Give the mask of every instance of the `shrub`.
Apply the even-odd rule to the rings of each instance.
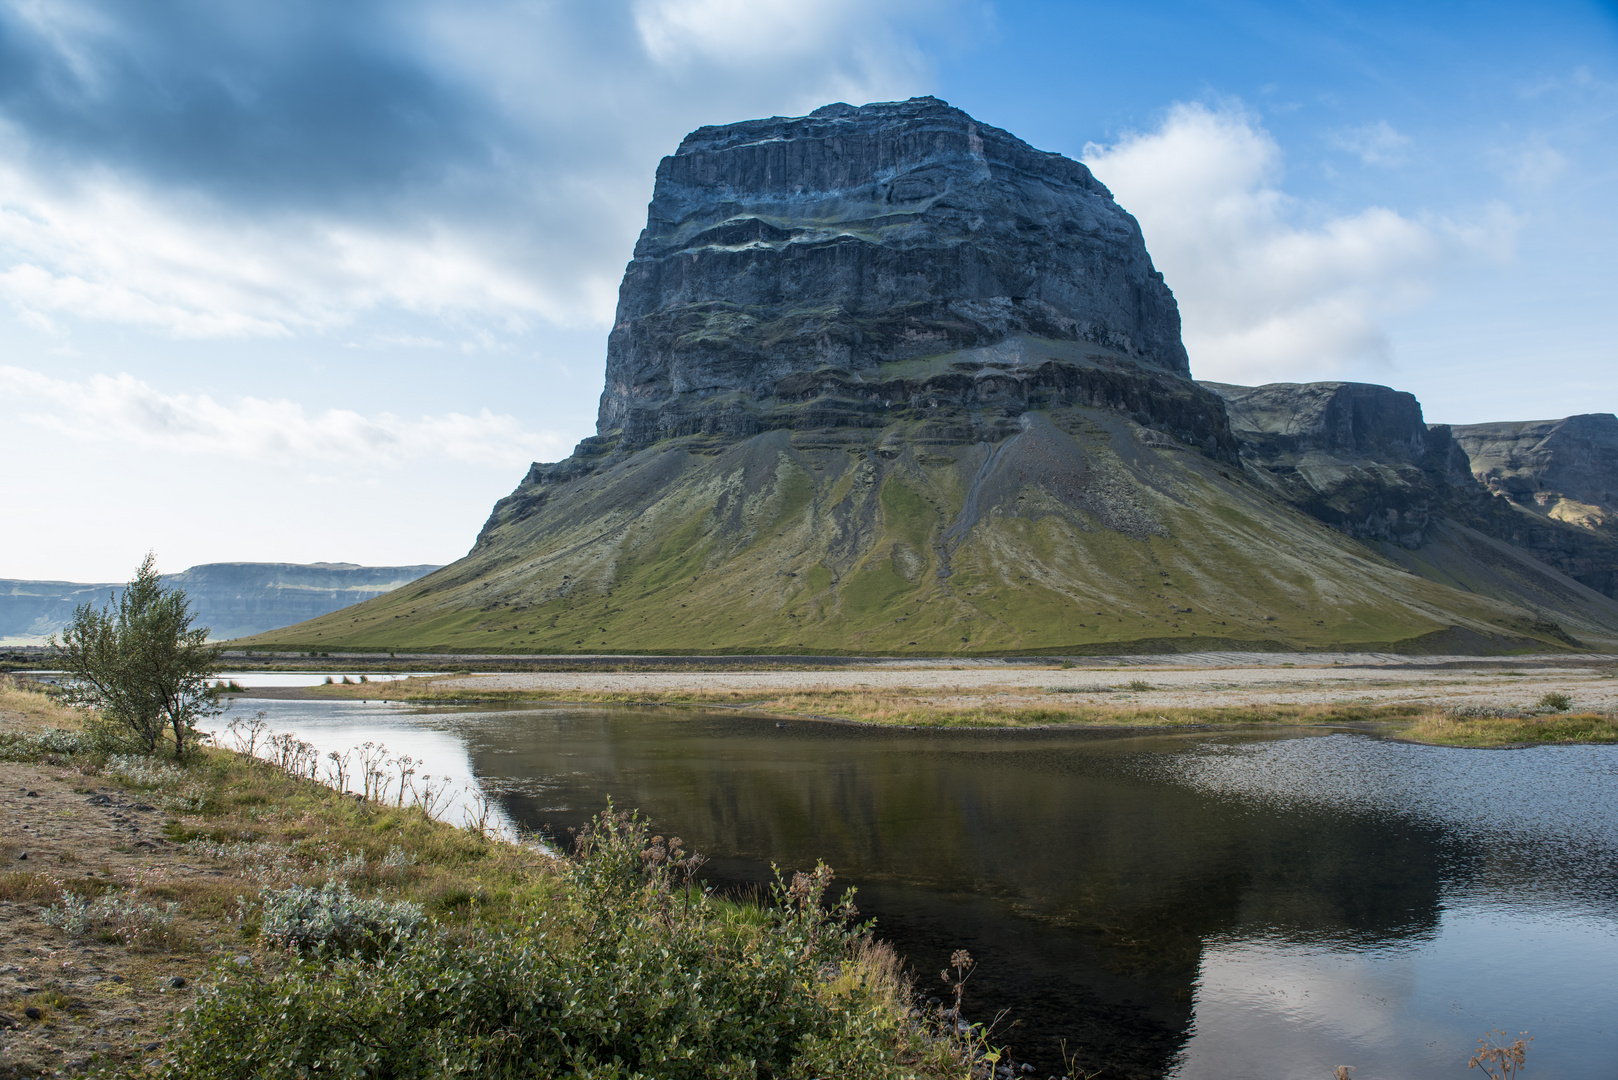
[[[70,755],[95,750],[92,737],[82,732],[49,727],[32,732],[10,732],[0,733],[0,761],[36,761],[48,754]]]
[[[103,773],[121,778],[138,787],[147,788],[163,788],[179,786],[186,778],[186,774],[182,769],[162,761],[136,755],[115,755],[109,759],[103,769]]]
[[[1142,680],[1137,679],[1131,681],[1127,684],[1127,688],[1132,691],[1149,691],[1154,688],[1148,683]]]
[[[1458,720],[1483,719],[1523,719],[1523,712],[1519,709],[1488,705],[1470,704],[1446,709],[1445,714],[1448,718]]]
[[[91,900],[63,890],[60,902],[41,911],[40,920],[47,925],[59,928],[71,936],[80,937],[92,933],[117,937],[127,945],[136,946],[167,938],[172,930],[178,905],[173,903],[160,906],[139,900],[131,894],[113,891]]]
[[[289,970],[230,973],[180,1018],[170,1078],[330,1074],[408,1078],[452,1076],[567,1076],[654,1080],[839,1077],[886,1078],[915,1074],[900,1063],[900,1049],[916,1036],[891,997],[891,980],[842,977],[860,963],[866,941],[849,900],[826,908],[829,868],[777,880],[769,908],[748,918],[700,887],[693,875],[701,860],[683,853],[677,840],[650,837],[638,818],[608,812],[586,833],[562,871],[568,887],[555,908],[536,909],[525,925],[509,930],[434,931],[415,935],[385,954],[298,961]]]
[[[267,890],[263,893],[260,936],[271,944],[304,953],[318,952],[336,954],[373,953],[413,936],[425,922],[421,907],[412,903],[356,896],[345,882],[328,881],[319,889],[297,884],[283,890]]]
[[[1541,697],[1537,703],[1539,707],[1559,712],[1566,712],[1571,708],[1572,702],[1568,695],[1558,692],[1548,692]]]

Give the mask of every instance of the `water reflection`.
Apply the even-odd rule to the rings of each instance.
[[[1535,1076],[1600,1075],[1618,1056],[1618,1033],[1602,1013],[1617,997],[1618,751],[1608,748],[1545,749],[1504,755],[1402,746],[1361,736],[1088,738],[1079,734],[901,733],[689,713],[546,709],[395,718],[457,734],[468,764],[522,827],[577,827],[611,796],[711,856],[710,877],[728,883],[764,881],[772,861],[790,869],[824,859],[858,887],[861,907],[924,975],[935,974],[952,948],[967,947],[983,962],[970,999],[983,1018],[1004,1007],[1024,1025],[1007,1036],[1021,1054],[1054,1068],[1060,1041],[1107,1077],[1326,1076],[1341,1062],[1369,1077],[1462,1075],[1473,1040],[1490,1026],[1533,1031]]]

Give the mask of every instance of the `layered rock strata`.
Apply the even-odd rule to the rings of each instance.
[[[1225,399],[1232,430],[1256,479],[1312,516],[1357,539],[1418,551],[1434,539],[1436,526],[1458,524],[1510,545],[1608,597],[1618,597],[1618,530],[1613,527],[1618,500],[1618,419],[1609,414],[1579,416],[1557,421],[1454,426],[1426,423],[1415,396],[1382,386],[1344,382],[1242,386],[1204,382]]]
[[[827,106],[806,117],[768,119],[697,130],[659,166],[646,226],[625,274],[609,346],[597,434],[629,449],[694,430],[740,432],[757,427],[774,400],[800,398],[805,376],[830,368],[848,382],[872,379],[881,387],[859,394],[868,400],[913,396],[918,387],[895,387],[878,371],[883,364],[993,345],[1020,336],[1101,345],[1100,353],[1178,377],[1189,373],[1175,300],[1148,257],[1139,227],[1082,164],[1033,147],[932,97],[896,103]]]

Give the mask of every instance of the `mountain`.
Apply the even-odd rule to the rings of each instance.
[[[1411,394],[1372,384],[1325,382],[1246,387],[1204,382],[1224,398],[1248,474],[1276,496],[1423,577],[1503,602],[1526,604],[1577,636],[1604,638],[1618,605],[1618,530],[1611,528],[1618,484],[1618,419],[1608,414],[1541,423],[1458,426],[1425,423],[1421,405]]]
[[[438,568],[435,564],[397,567],[365,567],[347,563],[208,563],[162,577],[165,585],[185,590],[199,624],[211,627],[213,640],[245,636],[318,617],[396,589]],[[0,579],[0,641],[36,644],[68,624],[76,607],[88,603],[99,607],[123,588],[122,583],[88,584]]]
[[[1036,149],[933,98],[701,128],[659,165],[646,224],[621,285],[596,433],[563,462],[537,465],[494,510],[468,556],[400,591],[337,614],[244,641],[255,646],[553,651],[1003,653],[1317,647],[1466,651],[1618,646],[1618,607],[1548,566],[1539,570],[1578,602],[1551,602],[1552,587],[1502,598],[1381,550],[1425,529],[1430,450],[1418,407],[1370,436],[1378,448],[1408,442],[1360,496],[1343,487],[1317,499],[1254,459],[1233,427],[1229,397],[1191,380],[1174,298],[1150,261],[1139,227],[1083,165]]]

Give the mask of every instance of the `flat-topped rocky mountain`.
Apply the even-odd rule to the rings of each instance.
[[[1571,524],[1618,531],[1618,415],[1597,412],[1549,421],[1509,422],[1454,426],[1452,435],[1468,456],[1471,474],[1491,492],[1528,511]]]
[[[698,129],[659,165],[645,229],[626,271],[608,350],[598,434],[632,447],[699,430],[743,434],[784,423],[757,414],[803,401],[819,371],[891,385],[882,365],[998,344],[1019,335],[1100,346],[1096,357],[1120,357],[1180,377],[1189,373],[1174,299],[1150,261],[1139,226],[1082,164],[1035,148],[932,97],[861,107],[830,105],[802,118],[776,118]]]
[[[341,613],[242,642],[256,646],[541,652],[1032,653],[1318,648],[1478,651],[1618,647],[1618,603],[1469,522],[1518,514],[1471,477],[1465,447],[1426,423],[1411,395],[1349,384],[1257,389],[1199,385],[1191,379],[1173,296],[1153,267],[1138,225],[1081,164],[1038,150],[931,97],[698,129],[657,170],[646,226],[622,282],[596,433],[563,462],[539,464],[496,506],[467,557],[403,589]]]
[[[214,640],[245,636],[316,618],[393,590],[439,568],[433,564],[390,567],[369,567],[346,563],[217,563],[200,565],[162,577],[165,585],[185,590],[199,626],[210,626]],[[75,608],[86,603],[99,607],[123,588],[121,583],[94,584],[0,579],[0,638],[10,643],[37,644],[67,625]]]

